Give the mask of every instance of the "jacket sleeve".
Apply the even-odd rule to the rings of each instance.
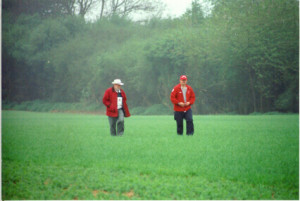
[[[191,89],[191,94],[190,101],[190,105],[194,104],[196,97],[195,99],[195,94],[192,88]]]
[[[123,92],[122,95],[123,101],[126,102],[127,100],[127,99],[126,95],[124,91],[121,92]]]
[[[173,104],[177,105],[179,102],[177,99],[176,94],[176,90],[177,89],[173,88],[170,96],[170,99]]]
[[[103,97],[103,101],[102,99],[103,104],[107,107],[109,107],[111,104],[109,93],[109,90],[106,90],[104,96]]]

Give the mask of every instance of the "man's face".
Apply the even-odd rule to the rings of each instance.
[[[181,80],[180,78],[180,84],[182,85],[186,85],[187,81],[188,80]]]
[[[116,92],[117,91],[121,89],[121,85],[114,84],[114,88]]]

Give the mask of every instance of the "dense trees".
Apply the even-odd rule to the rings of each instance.
[[[281,106],[286,105],[281,103],[281,101],[287,101],[290,106],[297,109],[298,98],[298,64],[298,1],[270,1],[239,1],[239,4],[232,1],[217,1],[213,15],[214,23],[223,22],[219,26],[226,30],[224,37],[228,42],[227,52],[232,51],[230,54],[237,56],[234,60],[235,64],[231,63],[232,70],[236,72],[238,77],[243,77],[243,79],[239,79],[238,86],[248,85],[248,93],[242,92],[247,98],[251,100],[251,104],[248,104],[248,111],[257,111],[282,110]],[[293,78],[293,83],[283,78],[286,74]],[[286,94],[282,95],[289,87],[290,95]],[[293,100],[289,98],[292,94],[296,95]],[[245,105],[244,100],[241,104]]]
[[[158,9],[161,2],[158,0],[3,0],[2,7],[5,12],[9,12],[17,16],[24,14],[32,15],[33,14],[38,14],[42,17],[56,16],[77,15],[84,17],[88,14],[93,11],[99,14],[99,18],[106,17],[110,17],[116,15],[124,17],[134,12],[140,11],[145,12],[149,12],[154,11]]]
[[[128,98],[129,107],[148,107],[159,104],[170,110],[172,106],[169,100],[171,89],[178,81],[180,74],[188,74],[189,82],[194,88],[197,98],[194,108],[194,113],[238,113],[245,114],[256,112],[280,111],[285,112],[298,112],[299,61],[298,14],[298,0],[282,0],[242,0],[236,1],[212,0],[213,9],[207,15],[199,1],[193,1],[192,6],[182,17],[174,19],[166,19],[154,18],[142,25],[127,18],[120,6],[117,15],[105,15],[93,23],[87,22],[77,13],[70,13],[64,9],[60,10],[57,15],[45,16],[43,9],[39,8],[35,11],[20,11],[18,17],[12,17],[16,11],[12,4],[25,1],[11,0],[11,5],[3,3],[6,7],[3,12],[2,24],[2,98],[6,101],[16,101],[43,100],[51,102],[72,102],[99,103],[105,90],[114,78],[121,78],[125,83],[125,88]],[[127,6],[141,2],[127,0]],[[107,0],[96,3],[113,3]]]

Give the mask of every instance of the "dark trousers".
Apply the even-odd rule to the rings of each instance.
[[[124,132],[124,113],[122,109],[119,109],[118,112],[118,117],[108,117],[109,121],[110,128],[110,132],[112,136],[116,136],[117,135],[122,136]]]
[[[174,114],[174,119],[176,120],[177,126],[177,133],[178,135],[182,135],[183,133],[183,119],[186,119],[186,134],[189,135],[193,135],[194,133],[194,127],[192,114],[192,110],[190,108],[188,111],[184,112],[179,112],[175,111]]]

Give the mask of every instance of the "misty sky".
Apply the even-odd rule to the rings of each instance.
[[[165,12],[164,10],[163,16],[178,17],[182,15],[186,10],[186,9],[191,7],[192,0],[160,0],[166,4]]]
[[[163,11],[161,13],[161,17],[166,18],[170,17],[172,18],[181,16],[186,10],[186,9],[191,8],[191,4],[193,0],[161,0],[164,5],[163,7]],[[154,14],[153,13],[149,15],[144,13],[140,14],[136,13],[130,17],[134,18],[132,19],[135,20],[145,19],[147,18]],[[98,10],[100,9],[95,9],[97,10],[86,15],[87,19],[93,20],[97,18],[98,16]],[[199,1],[202,2],[202,0]]]

